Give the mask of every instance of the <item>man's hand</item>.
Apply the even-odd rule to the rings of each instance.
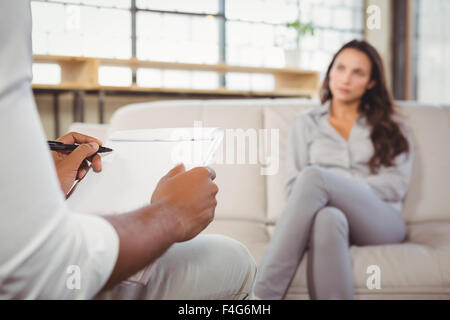
[[[151,205],[136,210],[126,214],[105,216],[103,217],[112,224],[120,239],[119,253],[115,267],[105,287],[110,287],[134,274],[159,257],[171,246],[176,242],[182,242],[192,239],[199,233],[213,220],[215,208],[217,204],[215,197],[218,191],[218,187],[213,181],[216,175],[213,169],[206,167],[195,168],[186,172],[184,165],[180,164],[168,172],[159,182],[151,198]]]
[[[80,144],[73,152],[56,151],[52,151],[52,155],[54,160],[57,173],[61,188],[65,195],[67,195],[76,179],[80,179],[84,177],[90,168],[88,161],[90,161],[95,172],[101,171],[101,157],[97,154],[95,154],[102,144],[100,140],[78,133],[72,132],[56,140],[68,144]]]
[[[186,172],[183,164],[180,164],[167,173],[159,182],[151,198],[151,203],[161,205],[166,216],[175,226],[174,230],[175,242],[181,242],[189,240],[193,238],[205,228],[214,219],[214,213],[217,202],[215,197],[218,192],[218,187],[213,181],[216,176],[215,171],[208,167],[198,167]]]

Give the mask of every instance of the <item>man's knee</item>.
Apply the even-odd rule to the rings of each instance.
[[[234,284],[233,293],[231,298],[236,299],[241,299],[246,298],[252,289],[257,270],[256,263],[249,251],[242,243],[231,238],[221,235],[205,235],[204,240],[210,243],[211,247],[218,252],[218,258],[220,255],[220,263],[222,268],[224,280]]]
[[[246,247],[236,240],[220,235],[200,235],[190,241],[174,245],[159,259],[155,266],[154,277],[160,280],[158,282],[162,287],[168,283],[184,288],[178,292],[194,291],[200,289],[192,287],[198,285],[202,291],[199,296],[178,297],[183,298],[205,299],[209,298],[222,299],[244,298],[251,291],[256,271],[256,263]]]

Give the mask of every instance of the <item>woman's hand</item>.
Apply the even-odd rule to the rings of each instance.
[[[95,154],[103,142],[95,138],[78,133],[72,132],[56,140],[68,144],[80,144],[73,152],[61,151],[51,151],[61,188],[65,195],[67,195],[77,179],[82,179],[88,171],[90,167],[88,161],[90,162],[95,172],[100,172],[102,168],[100,155]]]

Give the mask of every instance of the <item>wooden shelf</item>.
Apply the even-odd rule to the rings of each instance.
[[[147,87],[131,86],[127,87],[115,86],[90,86],[74,84],[47,85],[45,84],[33,84],[32,88],[37,90],[66,91],[80,90],[87,91],[112,91],[116,92],[157,93],[163,93],[203,95],[225,95],[265,97],[270,96],[287,97],[306,96],[310,96],[311,92],[308,90],[302,90],[298,89],[294,90],[260,91],[253,91],[231,90],[225,88],[213,89],[200,89],[178,88],[163,88]]]
[[[61,83],[56,85],[33,84],[33,89],[48,90],[78,90],[95,91],[100,90],[109,91],[163,93],[179,93],[205,95],[224,95],[288,97],[305,96],[309,97],[316,96],[319,90],[319,72],[286,68],[269,68],[255,67],[233,66],[222,63],[216,64],[193,64],[139,60],[134,58],[127,59],[94,58],[84,57],[39,55],[34,55],[34,63],[51,63],[58,64],[61,68]],[[199,71],[211,71],[224,75],[231,72],[236,73],[256,73],[273,75],[275,83],[275,89],[271,91],[237,90],[230,90],[226,88],[210,89],[164,88],[153,88],[141,87],[134,84],[128,87],[112,86],[101,86],[98,82],[98,74],[100,66],[125,66],[134,71],[140,68],[146,68]]]

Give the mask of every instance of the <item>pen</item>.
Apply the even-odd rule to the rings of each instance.
[[[49,146],[52,151],[72,151],[76,149],[79,145],[73,144],[65,144],[61,142],[55,141],[47,141]],[[114,150],[112,149],[100,146],[98,151],[96,152],[98,153],[102,153],[111,152]]]

